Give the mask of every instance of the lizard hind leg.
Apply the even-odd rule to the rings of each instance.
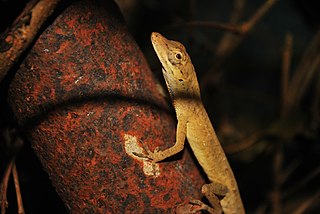
[[[197,206],[197,208],[193,208],[192,212],[184,212],[187,213],[197,213],[203,211],[207,213],[214,214],[222,214],[223,212],[222,205],[221,207],[220,201],[227,193],[228,192],[228,188],[226,186],[216,182],[212,182],[212,183],[203,185],[201,190],[204,195],[208,200],[210,204],[213,207],[211,207],[207,205],[203,202],[199,200],[192,200],[188,203]]]
[[[217,214],[221,214],[223,210],[222,211],[222,207],[220,201],[228,192],[228,187],[219,183],[215,182],[211,182],[211,183],[203,185],[201,190],[202,194],[206,197],[213,208],[214,212],[212,213]],[[209,211],[208,209],[207,211]]]
[[[213,195],[217,197],[217,196],[222,199],[229,191],[227,186],[224,185],[216,182],[211,182],[211,183],[203,185],[201,191],[208,199]]]
[[[214,214],[221,214],[222,212],[221,208],[219,212],[219,209],[214,209],[203,202],[199,200],[191,200],[189,203],[189,204],[198,206],[199,207],[195,209],[193,208],[192,212],[189,213],[197,213],[202,211],[206,211],[207,213]]]

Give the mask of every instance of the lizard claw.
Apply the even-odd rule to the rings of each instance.
[[[197,200],[190,200],[189,203],[193,205],[199,206],[199,207],[193,210],[192,213],[196,213],[202,211],[206,211],[211,214],[215,214],[215,213],[214,209],[202,202],[203,201]]]
[[[154,151],[152,152],[149,148],[149,147],[145,145],[142,141],[140,141],[144,150],[144,153],[139,153],[133,152],[133,154],[141,158],[145,158],[151,160],[152,162],[156,162],[160,161],[158,157],[159,157],[159,151],[160,153],[159,147],[156,147]]]

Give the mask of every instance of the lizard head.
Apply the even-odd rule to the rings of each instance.
[[[159,33],[153,32],[151,35],[151,40],[155,51],[162,65],[162,69],[165,80],[171,96],[173,98],[178,94],[190,95],[194,95],[196,96],[200,93],[198,83],[192,62],[184,46],[180,42],[169,40],[164,37]]]

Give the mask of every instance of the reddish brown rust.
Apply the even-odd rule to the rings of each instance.
[[[165,148],[173,144],[175,139],[175,120],[164,99],[157,90],[156,83],[141,52],[125,27],[113,1],[100,2],[94,1],[80,1],[67,7],[42,34],[36,42],[13,79],[10,90],[9,101],[19,123],[25,130],[35,151],[42,163],[58,193],[72,213],[110,213],[137,212],[156,213],[173,211],[177,204],[184,203],[193,198],[200,198],[200,186],[204,182],[187,152],[181,160],[167,161],[159,164],[159,170],[154,166],[153,171],[158,177],[148,174],[143,170],[146,163],[131,154],[127,143],[141,146],[140,140],[144,142],[152,149],[158,146]]]

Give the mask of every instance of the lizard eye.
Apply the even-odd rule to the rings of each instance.
[[[170,62],[170,63],[174,65],[182,63],[184,61],[185,55],[184,53],[178,50],[174,50],[176,51],[172,51],[169,55],[168,59]]]
[[[182,58],[182,57],[181,53],[176,53],[175,58],[179,60],[183,59]]]

